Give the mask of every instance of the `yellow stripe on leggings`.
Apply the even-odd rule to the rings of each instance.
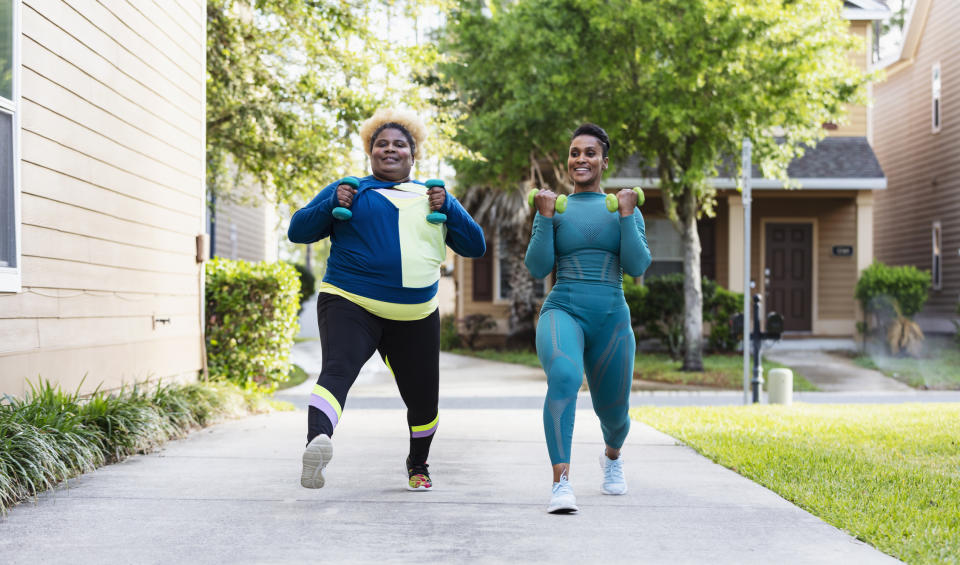
[[[396,380],[396,377],[394,372],[390,364],[389,360],[390,359],[386,356],[385,355],[384,360],[386,366],[390,372],[392,377]]]
[[[411,426],[411,432],[425,431],[430,429],[434,427],[438,423],[439,415],[431,422],[429,424],[417,426]]]
[[[318,384],[313,388],[313,394],[319,396],[325,400],[333,407],[336,412],[338,419],[342,416],[342,409],[339,402],[337,400],[328,390]]]

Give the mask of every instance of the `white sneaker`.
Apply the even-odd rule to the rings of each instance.
[[[622,456],[614,460],[609,459],[604,452],[600,457],[600,465],[604,475],[602,490],[604,494],[613,495],[624,495],[627,491],[627,485],[623,474],[622,461]]]
[[[323,470],[332,458],[332,441],[329,436],[320,434],[308,443],[304,451],[302,458],[302,463],[301,486],[307,488],[318,489],[324,486],[324,479]]]
[[[553,483],[551,500],[547,510],[548,513],[563,514],[575,513],[579,510],[576,504],[576,499],[572,489],[566,476],[562,475],[559,482]]]

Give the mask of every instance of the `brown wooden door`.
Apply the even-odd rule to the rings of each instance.
[[[784,330],[789,331],[811,331],[812,324],[812,224],[775,223],[766,225],[765,284],[767,312],[776,311],[784,316]]]

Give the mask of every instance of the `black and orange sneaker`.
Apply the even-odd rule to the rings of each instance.
[[[428,470],[428,464],[424,463],[411,463],[409,456],[406,461],[406,467],[408,475],[408,480],[407,489],[413,491],[423,491],[432,489],[432,482]]]

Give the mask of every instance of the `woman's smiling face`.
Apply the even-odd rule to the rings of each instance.
[[[381,131],[373,141],[371,153],[371,168],[374,175],[380,179],[390,181],[408,181],[413,164],[412,148],[403,132],[393,127],[387,127]]]
[[[591,135],[581,135],[574,138],[571,142],[568,157],[568,172],[575,185],[589,185],[598,182],[608,163],[608,158],[603,156],[603,146],[599,139]]]

